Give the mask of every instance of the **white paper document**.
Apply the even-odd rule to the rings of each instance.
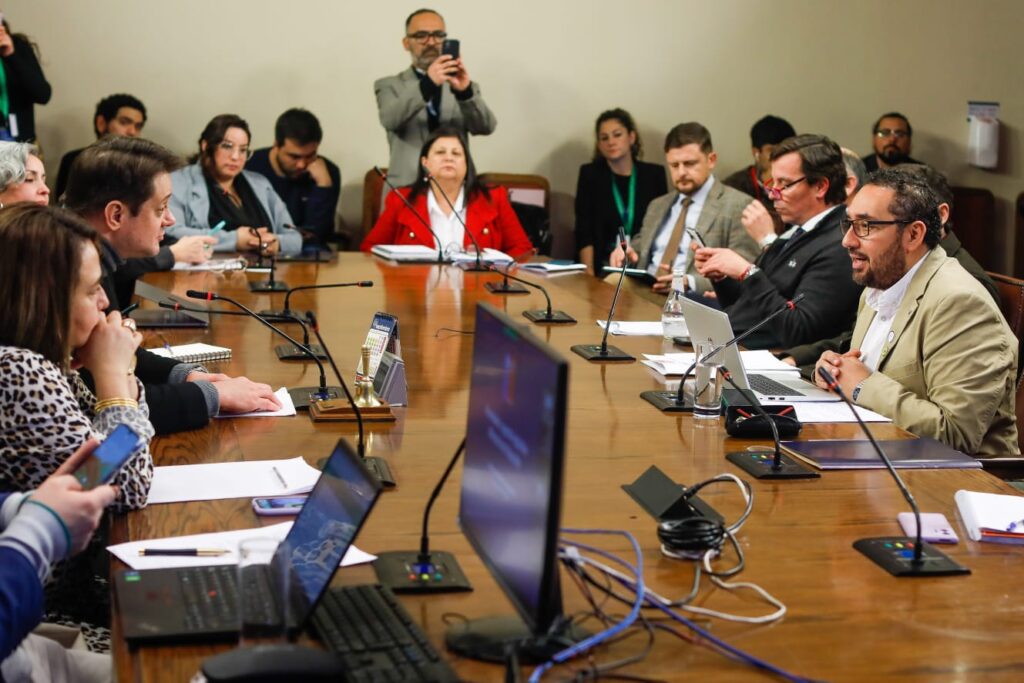
[[[274,417],[295,416],[297,412],[290,395],[285,387],[281,387],[274,394],[282,405],[281,409],[274,411],[255,411],[247,413],[233,414],[219,413],[214,417],[219,418],[267,417]]]
[[[134,570],[238,564],[238,545],[245,539],[267,538],[282,541],[289,531],[293,522],[290,521],[258,528],[135,541],[109,546],[107,550]],[[223,549],[229,551],[226,555],[208,557],[188,556],[140,556],[139,551],[145,549],[178,549],[182,548]],[[377,558],[351,545],[340,563],[342,567],[371,562]]]
[[[236,258],[228,259],[211,259],[205,262],[197,264],[177,262],[173,265],[172,270],[177,271],[205,271],[220,272],[238,270],[244,270],[247,265],[246,259]]]
[[[266,460],[188,465],[155,467],[147,504],[225,499],[244,497],[270,497],[310,492],[320,475],[320,471],[307,464],[301,456],[287,460]]]
[[[436,248],[419,245],[376,245],[371,249],[371,253],[386,259],[402,262],[437,262],[438,251]]]
[[[611,325],[610,334],[618,336],[663,336],[663,327],[661,321],[613,321]],[[598,320],[596,324],[604,330],[608,322],[605,320]]]
[[[789,402],[783,401],[779,403],[794,406],[797,418],[803,423],[834,423],[857,422],[846,403],[840,402]],[[864,422],[892,422],[889,418],[862,407],[855,406],[858,414]],[[763,402],[767,405],[772,402]]]
[[[551,274],[575,272],[582,272],[586,270],[586,266],[581,263],[558,261],[550,261],[548,262],[534,262],[526,263],[521,266],[522,269],[539,274]]]
[[[691,352],[682,352],[657,355],[653,354],[644,354],[643,364],[654,369],[661,374],[679,376],[688,369],[694,362],[695,354]],[[798,375],[798,369],[779,360],[770,352],[766,350],[756,350],[752,351],[741,351],[740,355],[746,372],[789,372]]]
[[[511,263],[514,259],[507,254],[499,250],[491,248],[484,248],[481,254],[481,261],[485,263]],[[454,264],[467,264],[476,262],[476,251],[472,252],[458,252],[451,254],[451,259]]]

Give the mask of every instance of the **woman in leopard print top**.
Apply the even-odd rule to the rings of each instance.
[[[71,213],[46,206],[19,204],[0,210],[0,295],[5,304],[0,310],[0,490],[24,491],[38,486],[91,435],[102,439],[121,423],[128,423],[148,444],[126,464],[112,482],[119,487],[116,505],[122,510],[144,508],[154,471],[148,443],[154,434],[141,386],[133,374],[135,351],[142,337],[131,327],[125,327],[117,311],[104,316],[108,301],[99,282],[102,276],[96,231]],[[100,529],[88,551],[57,565],[46,591],[47,620],[79,623],[85,627],[109,624],[109,589],[106,582],[105,534]],[[95,381],[95,394],[89,391],[77,374],[79,366],[89,369]]]

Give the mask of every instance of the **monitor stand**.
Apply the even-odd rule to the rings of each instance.
[[[447,648],[457,654],[472,659],[499,663],[503,663],[509,658],[508,645],[515,644],[519,660],[522,664],[537,665],[550,660],[552,656],[592,635],[567,619],[561,630],[541,636],[534,635],[523,621],[517,616],[497,616],[477,619],[455,624],[447,630],[445,638]]]

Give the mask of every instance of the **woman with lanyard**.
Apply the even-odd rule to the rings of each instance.
[[[661,165],[641,162],[642,144],[633,119],[625,110],[617,108],[601,113],[595,124],[595,148],[593,160],[580,167],[575,202],[576,221],[575,226],[576,244],[580,261],[587,266],[588,272],[603,278],[602,267],[608,263],[609,254],[616,247],[620,226],[630,240],[634,238],[642,223],[647,207],[651,200],[667,192],[665,172]]]
[[[0,140],[34,142],[36,137],[34,121],[34,104],[46,104],[50,99],[52,91],[39,64],[35,46],[24,34],[11,34],[7,20],[0,15],[0,100]]]

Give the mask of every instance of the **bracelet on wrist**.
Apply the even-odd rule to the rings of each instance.
[[[98,414],[106,409],[114,407],[127,407],[135,409],[138,409],[139,405],[137,401],[132,399],[120,397],[98,400],[94,405],[94,412]]]

